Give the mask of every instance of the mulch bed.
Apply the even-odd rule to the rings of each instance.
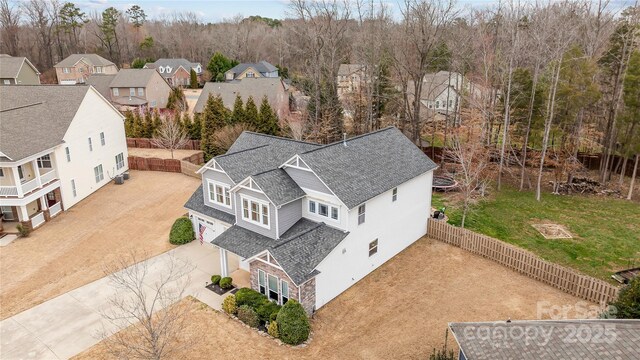
[[[205,287],[219,295],[223,295],[228,292],[231,291],[234,295],[236,291],[238,290],[234,287],[227,289],[222,289],[219,285],[215,284],[210,284]]]

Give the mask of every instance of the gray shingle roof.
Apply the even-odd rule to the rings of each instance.
[[[250,176],[265,194],[276,206],[280,206],[305,196],[305,193],[289,175],[282,169],[279,168]]]
[[[110,87],[113,88],[142,87],[146,87],[154,75],[158,74],[156,69],[121,69],[111,82]]]
[[[308,151],[299,155],[305,162],[339,199],[350,209],[355,207],[378,195],[437,167],[438,166],[421,151],[404,135],[394,127],[389,127],[378,131],[349,139],[345,147],[342,141]]]
[[[203,185],[201,184],[197,190],[196,190],[185,204],[184,207],[215,219],[220,220],[229,224],[235,224],[235,216],[231,214],[225,212],[206,205],[205,206],[204,199]]]
[[[110,85],[116,75],[114,74],[92,74],[86,81],[86,85],[91,85],[104,97],[109,100],[110,98]]]
[[[202,71],[202,65],[198,63],[195,63],[183,58],[161,58],[152,63],[148,63],[144,65],[145,68],[156,69],[161,66],[166,68],[168,65],[171,69],[171,72],[160,72],[160,76],[161,75],[166,78],[172,77],[181,65],[185,70],[189,72],[192,68],[195,70],[199,64],[201,68],[200,74]]]
[[[280,240],[275,240],[238,226],[234,225],[214,239],[212,243],[236,254],[244,258],[248,258],[258,254],[264,250],[268,250],[291,278],[293,282],[299,285],[310,279],[318,273],[315,268],[349,233],[328,226],[323,223],[317,223],[308,219],[302,218],[281,236]]]
[[[266,73],[275,71],[278,69],[273,65],[265,61],[261,61],[258,63],[242,63],[237,65],[228,71],[229,71],[237,75],[243,73],[247,68],[251,67],[261,73]]]
[[[87,61],[90,65],[99,66],[115,65],[114,63],[96,54],[72,54],[55,65],[53,67],[73,67],[78,61],[83,60]]]
[[[588,359],[608,360],[619,359],[640,359],[640,320],[599,320],[527,321],[463,323],[450,323],[450,327],[467,360],[512,359],[534,360],[551,359],[573,359],[577,360]]]
[[[201,113],[207,101],[209,94],[220,95],[226,108],[232,109],[236,98],[236,94],[240,94],[244,102],[251,96],[258,107],[264,96],[267,96],[270,104],[275,108],[278,103],[278,94],[286,91],[280,78],[246,78],[227,82],[206,82],[194,108],[194,113]]]
[[[215,157],[215,161],[219,164],[234,182],[238,183],[251,175],[257,174],[278,168],[282,164],[297,153],[302,152],[319,147],[318,145],[294,140],[249,132],[243,132],[226,154]]]
[[[21,86],[0,86],[0,151],[14,161],[17,161],[45,150],[50,149],[63,142],[64,136],[88,90],[90,86],[30,85]]]
[[[5,79],[13,79],[17,77],[23,65],[32,67],[34,71],[38,74],[40,74],[36,68],[30,63],[26,57],[14,57],[4,54],[0,55],[0,78]]]

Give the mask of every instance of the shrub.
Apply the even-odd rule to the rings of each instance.
[[[260,322],[257,313],[250,307],[246,305],[243,305],[238,308],[237,313],[237,317],[244,323],[254,328],[259,326]]]
[[[21,237],[27,237],[30,235],[31,231],[32,230],[28,227],[23,226],[22,224],[18,224],[16,227]]]
[[[223,289],[229,289],[233,287],[232,282],[232,278],[230,277],[225,277],[219,280],[219,286]]]
[[[310,332],[310,325],[305,311],[300,303],[294,300],[289,300],[280,310],[277,316],[278,329],[281,340],[285,343],[292,345],[297,345],[307,340]]]
[[[237,313],[237,308],[236,299],[235,295],[231,294],[233,295],[228,296],[223,300],[222,307],[223,311],[230,315],[233,315]]]
[[[220,275],[214,275],[211,277],[211,281],[213,285],[216,285],[220,283],[221,277]]]
[[[169,237],[170,243],[176,245],[180,245],[188,243],[192,241],[195,237],[191,221],[186,217],[179,217],[174,223],[171,229]]]
[[[268,334],[275,338],[277,338],[279,337],[277,321],[271,321],[269,325],[267,330]]]
[[[619,291],[617,299],[613,302],[608,305],[615,307],[615,317],[621,319],[640,319],[640,276],[633,279]]]
[[[277,317],[278,312],[280,311],[281,307],[275,303],[265,298],[263,303],[256,308],[255,309],[262,323],[266,323],[267,321],[271,321]]]
[[[236,301],[238,306],[245,305],[249,306],[255,309],[258,308],[266,299],[268,302],[267,297],[252,289],[248,288],[240,288],[236,293]]]

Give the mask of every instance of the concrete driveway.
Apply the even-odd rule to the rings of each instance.
[[[125,323],[117,324],[104,319],[101,314],[110,309],[109,299],[113,297],[115,290],[111,284],[109,278],[105,277],[45,302],[0,322],[0,359],[67,359],[87,349],[100,341],[102,334],[112,334],[125,327]],[[186,295],[192,295],[212,307],[220,310],[223,297],[203,288],[210,279],[211,275],[219,271],[219,251],[208,243],[201,245],[197,240],[168,252],[146,260],[148,272],[144,282],[151,293],[154,283],[166,268],[164,264],[173,256],[180,261],[190,265],[191,272],[184,278],[189,280],[186,290]]]

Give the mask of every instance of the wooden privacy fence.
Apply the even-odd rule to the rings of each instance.
[[[161,148],[155,145],[152,141],[152,139],[146,138],[127,138],[127,147],[138,148]],[[200,150],[200,140],[187,140],[184,146],[180,147],[180,149],[195,150]]]
[[[544,260],[532,253],[499,240],[448,224],[446,222],[429,219],[428,231],[427,235],[432,238],[461,248],[470,252],[492,260],[525,275],[550,285],[570,294],[592,302],[600,303],[606,303],[615,299],[619,288],[601,280],[579,273],[571,269]]]
[[[175,172],[181,172],[181,161],[176,159],[145,158],[143,157],[129,156],[128,159],[129,168],[132,170],[152,171]]]

